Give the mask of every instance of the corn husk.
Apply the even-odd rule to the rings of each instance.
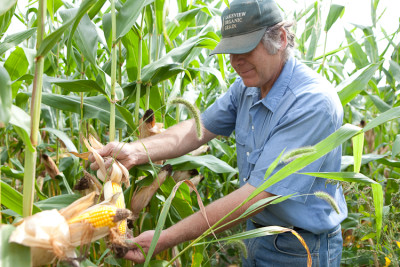
[[[193,156],[198,156],[203,154],[209,151],[210,149],[211,148],[207,145],[203,145],[198,148],[190,152],[189,154]]]
[[[172,166],[168,164],[163,167],[160,171],[157,177],[152,183],[151,185],[143,187],[136,191],[134,193],[131,200],[131,208],[133,220],[138,219],[139,215],[143,208],[147,206],[150,201],[152,197],[158,189],[164,182],[167,177],[171,175],[172,170]]]
[[[165,131],[163,123],[156,123],[154,113],[152,109],[148,109],[145,113],[143,117],[139,120],[139,125],[138,129],[139,133],[139,139],[140,139],[155,135],[164,131]]]
[[[60,174],[60,172],[57,166],[53,160],[52,158],[45,154],[42,154],[41,159],[42,157],[42,163],[44,164],[45,168],[45,169],[48,174],[53,180],[57,178],[55,177]]]
[[[179,171],[174,171],[174,174],[173,172],[172,177],[177,184],[179,181],[188,180],[196,175],[198,175],[199,174],[197,170],[195,169],[191,170]]]
[[[91,193],[90,195],[80,198],[67,207],[59,211],[55,209],[43,211],[26,218],[19,224],[11,235],[9,241],[17,243],[34,248],[31,252],[32,258],[33,266],[38,266],[52,263],[57,258],[62,260],[76,258],[75,248],[83,244],[87,244],[108,235],[111,230],[107,227],[96,228],[86,223],[68,223],[69,220],[89,210],[94,209],[102,205],[115,205],[121,193],[115,194],[108,200],[95,205],[95,193]],[[126,217],[120,219],[122,220],[131,215],[130,211],[126,209]]]

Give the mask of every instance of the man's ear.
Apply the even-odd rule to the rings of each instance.
[[[286,49],[287,45],[287,34],[285,30],[284,30],[282,26],[280,29],[280,30],[281,48],[280,46],[279,51],[282,51]]]

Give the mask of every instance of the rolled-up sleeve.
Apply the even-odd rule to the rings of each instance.
[[[203,125],[206,129],[215,134],[220,135],[229,136],[233,131],[235,129],[237,112],[239,95],[240,93],[240,84],[241,82],[239,77],[231,86],[227,92],[223,96],[219,98],[208,108],[202,113],[201,117]]]

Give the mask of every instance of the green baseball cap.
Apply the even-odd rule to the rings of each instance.
[[[230,5],[230,7],[224,10],[221,17],[222,23],[221,29],[222,39],[212,52],[210,55],[217,54],[242,54],[252,51],[258,44],[261,40],[265,32],[266,28],[275,25],[283,20],[279,9],[274,0],[234,0]]]

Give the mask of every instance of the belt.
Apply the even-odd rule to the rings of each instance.
[[[291,227],[285,227],[287,228],[294,229],[292,230],[299,231],[308,231],[301,228],[293,226],[289,226]],[[257,228],[267,227],[267,226],[259,224],[253,221],[252,220],[253,225]]]

